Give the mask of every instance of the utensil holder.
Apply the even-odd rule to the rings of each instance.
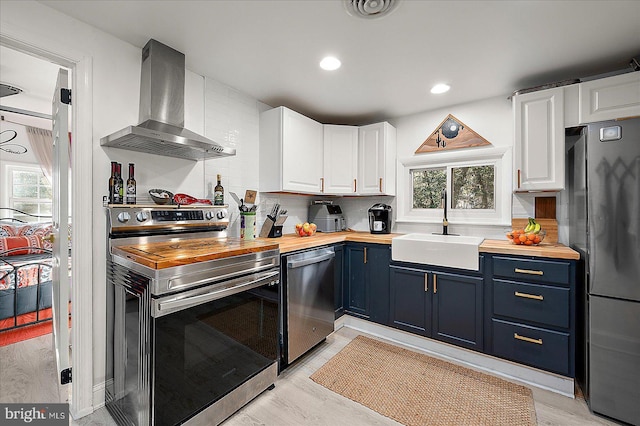
[[[250,211],[248,212],[241,212],[240,215],[241,222],[240,231],[240,235],[241,239],[246,240],[254,240],[256,237],[256,211]]]

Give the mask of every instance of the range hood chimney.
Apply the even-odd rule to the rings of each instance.
[[[151,38],[142,50],[141,90],[139,115],[140,125],[130,126],[108,136],[101,138],[101,145],[123,149],[193,160],[201,160],[209,158],[231,156],[236,154],[236,149],[228,148],[184,128],[185,57],[183,54]]]

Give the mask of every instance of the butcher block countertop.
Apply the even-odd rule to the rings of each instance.
[[[113,254],[122,256],[153,269],[160,269],[206,261],[262,251],[278,249],[278,242],[273,240],[251,241],[243,241],[239,239],[229,238],[218,239],[212,238],[201,238],[174,242],[170,241],[114,247]]]
[[[287,234],[279,238],[259,238],[258,241],[274,241],[279,245],[281,254],[299,250],[347,241],[384,244],[391,244],[391,239],[404,234],[373,234],[366,232],[345,231],[333,233],[317,233],[310,237],[300,237],[295,234]],[[537,246],[516,245],[507,240],[497,240],[485,239],[479,247],[479,252],[502,254],[545,257],[549,258],[579,260],[579,253],[561,244],[553,243],[543,243]]]
[[[288,253],[294,251],[347,241],[358,242],[384,244],[390,245],[392,238],[403,234],[373,234],[366,232],[342,231],[344,232],[324,233],[318,232],[312,236],[306,237],[301,237],[295,234],[286,234],[279,238],[258,238],[257,241],[274,241],[279,245],[281,254]]]
[[[542,243],[537,246],[516,245],[507,240],[495,240],[485,239],[479,247],[479,252],[502,254],[528,256],[535,256],[559,259],[580,260],[579,253],[568,247],[558,243]]]

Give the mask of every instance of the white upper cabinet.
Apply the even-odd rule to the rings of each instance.
[[[593,122],[629,117],[640,116],[640,72],[632,72],[626,74],[580,83],[579,88],[579,117],[581,125]]]
[[[263,112],[260,116],[260,191],[267,192],[277,192],[284,191],[316,194],[321,192],[322,186],[323,164],[323,125],[283,106]]]
[[[395,178],[396,150],[396,129],[386,122],[359,127],[357,193],[362,194],[379,194],[396,195]]]
[[[324,164],[323,185],[322,192],[329,194],[355,194],[357,190],[358,139],[358,127],[341,125],[324,125]]]
[[[560,190],[564,189],[564,164],[565,160],[564,151],[564,89],[561,87],[515,96],[513,101],[515,128],[514,162],[515,176],[514,189],[517,191]]]

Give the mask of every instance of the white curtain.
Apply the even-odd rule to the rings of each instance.
[[[29,126],[25,126],[27,135],[35,156],[38,161],[45,176],[51,184],[52,180],[53,156],[53,140],[51,131],[39,128]]]

